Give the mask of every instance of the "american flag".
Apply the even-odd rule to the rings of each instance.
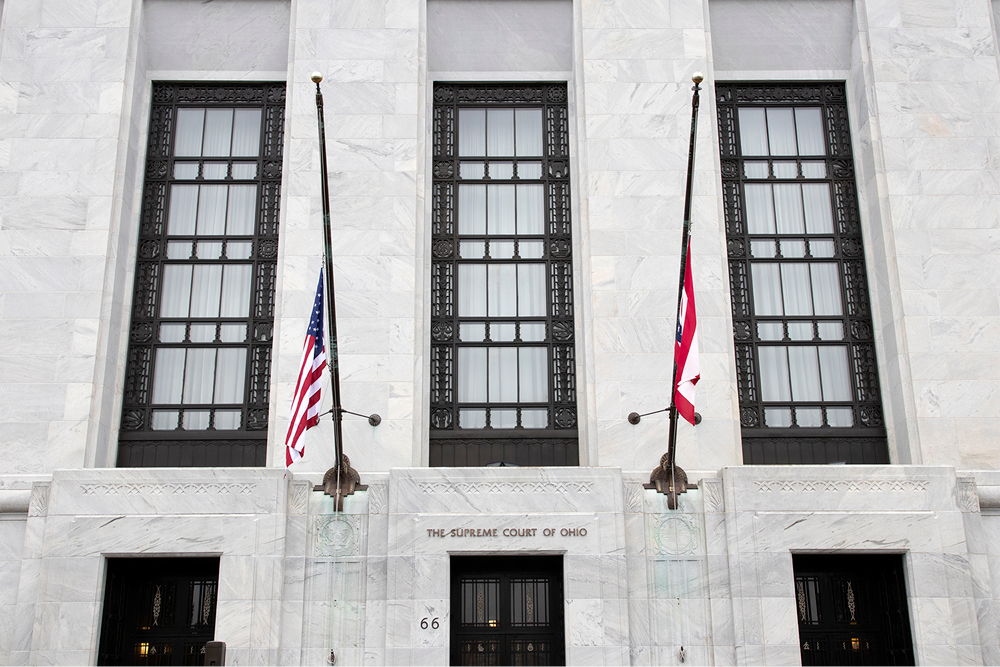
[[[305,431],[319,423],[319,408],[322,371],[326,363],[326,354],[323,335],[323,274],[321,270],[312,312],[304,343],[303,355],[291,407],[291,418],[286,438],[286,467],[301,459],[304,454],[304,443],[300,439]]]
[[[700,372],[698,355],[697,326],[691,260],[690,239],[686,252],[686,264],[676,336],[675,351],[675,365],[676,371],[674,393],[674,403],[680,415],[693,425],[695,424],[695,386],[700,378]]]

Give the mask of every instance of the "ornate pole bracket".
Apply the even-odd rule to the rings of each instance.
[[[688,484],[686,472],[680,467],[675,465],[671,467],[668,453],[664,453],[659,464],[651,473],[649,483],[643,485],[643,489],[654,489],[659,493],[667,495],[669,509],[674,510],[678,509],[679,495],[690,489],[698,489],[698,484]]]
[[[367,485],[360,484],[360,475],[350,464],[349,458],[342,454],[341,465],[332,467],[324,474],[323,483],[314,487],[314,491],[323,491],[325,495],[335,498],[336,511],[343,512],[344,497],[353,495],[355,491],[367,491]]]

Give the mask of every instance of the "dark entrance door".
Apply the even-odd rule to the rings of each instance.
[[[793,561],[802,665],[914,665],[914,661],[901,556],[824,555],[820,556],[794,555]]]
[[[562,572],[562,556],[493,557],[489,555],[451,558],[451,664],[474,666],[503,665],[565,665]]]
[[[219,563],[218,558],[109,558],[98,665],[204,665],[205,643],[214,639]]]

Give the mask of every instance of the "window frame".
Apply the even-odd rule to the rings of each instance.
[[[433,130],[431,276],[430,441],[429,462],[430,466],[472,466],[502,463],[525,465],[579,465],[576,395],[574,321],[570,203],[569,132],[566,82],[498,83],[434,83]],[[543,164],[541,178],[526,181],[544,184],[544,234],[536,235],[544,240],[544,258],[527,260],[464,260],[459,257],[458,212],[459,184],[489,184],[492,179],[461,179],[458,149],[459,109],[541,108],[544,155],[525,159]],[[457,374],[458,350],[463,347],[545,346],[548,360],[547,428],[480,429],[459,428]],[[459,341],[458,288],[458,266],[472,262],[493,263],[526,261],[546,264],[546,315],[544,319],[547,330],[545,342],[472,343]],[[498,161],[517,162],[517,157],[502,157]],[[518,184],[520,179],[503,179],[501,183]],[[488,401],[469,408],[491,408]],[[488,163],[491,157],[474,157]]]
[[[805,464],[840,462],[873,464],[890,463],[882,407],[854,167],[844,82],[809,81],[805,82],[721,82],[716,84],[722,185],[727,241],[735,355],[740,406],[744,464]],[[835,258],[821,260],[835,262],[839,268],[842,317],[782,316],[769,321],[833,319],[843,321],[844,341],[835,344],[847,345],[853,400],[840,402],[811,401],[809,407],[850,407],[854,418],[852,427],[799,427],[793,419],[791,427],[767,427],[764,421],[759,349],[764,345],[816,345],[820,341],[790,341],[785,330],[784,340],[764,343],[758,335],[757,323],[765,320],[754,311],[750,248],[752,240],[762,238],[749,232],[745,192],[747,183],[811,183],[829,183],[832,197],[833,231]],[[794,107],[821,107],[826,153],[821,156],[743,156],[739,132],[739,108],[790,108]],[[775,179],[773,161],[798,160],[796,179]],[[824,161],[827,178],[807,179],[802,176],[802,161]],[[748,178],[744,169],[745,161],[769,162],[767,179]],[[815,262],[811,256],[797,261]],[[794,407],[795,401],[781,401]]]
[[[118,445],[117,467],[188,466],[265,466],[278,246],[278,220],[284,134],[285,86],[283,82],[224,83],[210,82],[153,82],[129,336]],[[172,184],[255,184],[257,188],[252,235],[236,235],[240,241],[253,241],[249,259],[177,260],[183,263],[252,264],[248,316],[238,318],[208,317],[204,323],[246,322],[247,336],[243,344],[190,341],[190,324],[198,318],[190,317],[184,343],[160,342],[159,336],[161,320],[169,321],[160,315],[164,269],[172,260],[167,258],[167,228]],[[239,430],[183,430],[183,406],[175,430],[152,430],[152,397],[156,350],[168,348],[241,348],[246,350],[243,400],[239,406],[226,404],[223,409],[241,410]],[[260,109],[260,150],[256,157],[174,157],[174,140],[179,108]],[[230,166],[225,179],[203,179],[204,162],[256,162],[256,178],[235,180]],[[199,162],[198,178],[174,178],[175,162]],[[205,239],[229,243],[229,234]],[[215,410],[207,404],[199,404],[188,409]]]

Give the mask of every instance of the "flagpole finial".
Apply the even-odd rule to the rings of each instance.
[[[318,71],[316,71],[311,74],[311,79],[314,83],[319,84],[323,79],[323,75]]]
[[[700,84],[704,79],[704,75],[700,72],[695,72],[692,76],[692,81],[696,84]]]

